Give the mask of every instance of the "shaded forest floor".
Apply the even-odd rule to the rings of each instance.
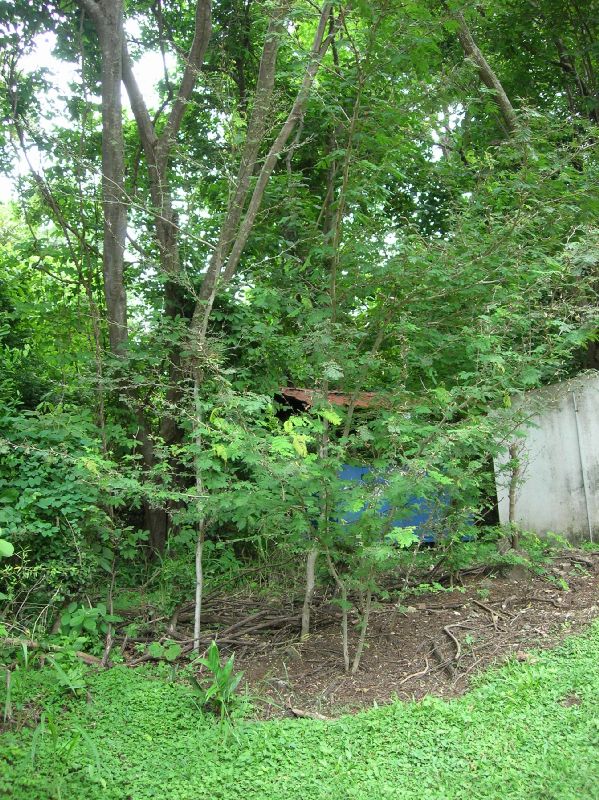
[[[266,716],[287,713],[290,706],[331,716],[387,702],[395,698],[418,700],[428,694],[451,698],[467,690],[471,677],[489,666],[512,656],[521,661],[534,660],[531,649],[553,647],[567,635],[581,630],[599,614],[599,553],[583,565],[564,556],[555,566],[556,582],[521,572],[519,568],[493,578],[464,578],[464,586],[435,595],[408,597],[402,605],[379,603],[372,613],[368,642],[359,671],[354,677],[343,674],[339,618],[327,607],[315,615],[315,631],[305,644],[294,643],[261,653],[247,651],[237,659],[237,666],[244,670],[252,693],[271,700],[276,704],[265,709]],[[352,651],[360,634],[356,615],[351,626],[350,642]],[[567,590],[556,584],[560,579],[567,582]]]
[[[306,642],[298,644],[299,593],[287,598],[254,590],[208,595],[205,607],[206,636],[217,634],[222,653],[236,652],[235,668],[243,670],[248,700],[247,717],[223,724],[201,708],[189,682],[190,671],[149,657],[148,640],[188,642],[191,610],[184,604],[172,615],[159,615],[153,602],[120,611],[125,617],[116,637],[113,669],[81,668],[79,684],[64,684],[49,666],[23,668],[13,674],[12,718],[0,734],[0,796],[17,800],[149,800],[156,797],[177,800],[330,800],[417,800],[495,800],[599,800],[599,551],[566,550],[550,556],[539,575],[516,567],[473,566],[453,575],[454,587],[437,584],[435,593],[418,592],[375,605],[362,665],[356,677],[345,676],[341,654],[340,611],[325,588],[315,602],[313,632]],[[351,617],[351,648],[359,636],[357,617]]]
[[[208,642],[214,635],[223,653],[235,652],[235,669],[244,671],[244,684],[259,718],[293,716],[292,708],[310,715],[333,717],[397,699],[417,700],[429,694],[450,699],[466,691],[473,675],[512,656],[521,661],[534,660],[529,650],[555,647],[566,635],[580,631],[599,615],[599,551],[568,550],[554,554],[540,576],[519,566],[494,569],[475,567],[456,574],[453,587],[438,585],[438,592],[405,594],[400,601],[377,602],[373,607],[366,646],[358,673],[354,677],[344,674],[339,608],[325,589],[314,602],[311,635],[306,642],[298,643],[301,594],[272,596],[250,591],[211,595],[206,600],[203,620]],[[191,608],[185,605],[176,613],[176,622],[160,641],[180,640],[187,648],[192,634]],[[141,640],[123,638],[121,649],[128,664],[144,663],[148,656],[140,656]],[[358,613],[350,614],[350,652],[354,651],[360,632]],[[144,611],[148,619],[157,614],[151,605]],[[158,637],[154,629],[147,640]]]

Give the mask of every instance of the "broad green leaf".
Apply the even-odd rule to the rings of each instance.
[[[0,539],[0,557],[9,558],[14,554],[14,545],[10,542],[4,539]]]

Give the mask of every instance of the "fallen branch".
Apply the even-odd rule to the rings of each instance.
[[[440,651],[435,642],[431,639],[431,653],[436,659],[438,663],[437,670],[444,670],[452,680],[455,676],[455,670],[450,660],[448,661],[443,655]]]
[[[454,658],[455,661],[458,662],[461,656],[461,645],[459,641],[456,636],[451,633],[451,628],[459,626],[461,624],[452,625],[444,626],[443,630],[448,637],[452,640],[456,648],[456,654]]]
[[[407,682],[412,679],[426,675],[430,669],[428,658],[425,657],[425,666],[424,670],[411,674],[403,678],[399,683],[399,686]]]
[[[548,603],[557,608],[564,609],[564,605],[552,598],[535,596],[531,596],[526,598],[523,598],[524,602],[529,602],[534,601],[542,603]]]
[[[317,712],[313,712],[307,711],[292,707],[291,705],[286,706],[290,712],[296,717],[316,720],[323,721],[329,721],[329,718]]]
[[[39,649],[48,652],[73,652],[70,648],[52,644],[40,642],[34,640],[15,637],[5,637],[0,640],[1,644],[11,647],[25,647],[31,649]],[[73,651],[77,658],[89,665],[101,665],[102,659],[82,651]]]

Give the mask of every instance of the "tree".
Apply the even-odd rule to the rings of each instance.
[[[394,513],[406,515],[412,497],[451,497],[450,523],[455,534],[480,511],[491,477],[487,466],[499,431],[509,431],[509,396],[576,370],[580,350],[596,330],[596,153],[592,93],[596,57],[589,43],[593,15],[573,7],[561,18],[554,2],[462,5],[386,0],[369,4],[204,2],[115,3],[83,0],[75,6],[48,2],[34,15],[29,3],[17,3],[14,17],[3,16],[3,161],[9,173],[16,158],[26,159],[29,174],[18,177],[18,208],[11,210],[10,242],[1,255],[11,277],[0,289],[0,303],[17,327],[4,337],[2,403],[10,409],[9,438],[17,448],[40,447],[48,431],[62,430],[65,454],[85,458],[59,422],[67,404],[88,409],[76,427],[88,444],[102,490],[93,501],[97,525],[80,528],[82,540],[95,536],[118,556],[149,532],[150,548],[168,559],[180,553],[181,579],[196,596],[195,646],[201,639],[201,599],[216,547],[268,542],[307,562],[302,632],[307,636],[312,593],[326,559],[333,583],[350,604],[362,594],[363,639],[377,578],[396,563],[376,517],[376,480],[353,497],[372,512],[365,529],[337,526],[334,510],[346,497],[337,477],[344,463],[368,463],[396,478],[388,483]],[[56,59],[72,68],[72,81],[59,100],[57,76],[26,65],[41,30],[53,34]],[[277,407],[282,385],[311,391],[310,407]],[[150,92],[143,78],[145,59],[157,56],[164,73]],[[33,390],[26,347],[39,362],[40,385]],[[31,542],[13,519],[8,536]],[[51,535],[65,545],[64,520]],[[379,399],[371,404],[360,402],[367,392]]]

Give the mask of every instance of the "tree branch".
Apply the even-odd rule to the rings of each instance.
[[[274,87],[277,57],[283,16],[289,1],[285,0],[278,7],[271,19],[264,41],[254,98],[254,102],[248,123],[245,142],[240,161],[235,190],[229,202],[225,218],[221,226],[218,243],[213,254],[200,291],[200,301],[204,302],[210,298],[223,265],[233,243],[243,212],[249,189],[251,177],[254,171],[260,147],[265,135],[268,112]]]
[[[191,94],[196,83],[198,73],[201,67],[211,35],[212,21],[212,5],[211,0],[197,0],[195,18],[194,38],[187,58],[183,76],[165,128],[159,139],[158,152],[158,160],[160,165],[164,161],[165,166],[169,155],[172,143],[178,132]]]
[[[127,92],[142,144],[147,159],[155,165],[156,160],[155,151],[158,140],[153,123],[146,104],[134,74],[132,62],[128,50],[127,44],[124,40],[123,45],[123,81]]]
[[[236,233],[222,276],[222,285],[226,285],[234,274],[260,208],[266,187],[272,173],[296,124],[302,115],[315,77],[324,56],[343,20],[342,13],[325,39],[324,38],[333,4],[325,3],[322,9],[317,30],[315,34],[308,64],[305,70],[303,80],[291,109],[279,132],[271,146],[261,169],[245,215]],[[203,288],[192,318],[192,332],[201,342],[205,337],[212,306],[215,298],[222,265],[214,261],[210,266],[205,279],[208,283],[211,292],[206,292]]]
[[[101,10],[99,4],[96,0],[78,0],[78,4],[93,18],[94,22],[101,20],[102,16]]]
[[[458,24],[458,37],[466,56],[477,66],[481,80],[493,92],[493,96],[500,112],[505,125],[511,135],[517,130],[518,122],[516,114],[509,98],[496,74],[489,64],[473,38],[462,12],[458,10],[451,13]]]

